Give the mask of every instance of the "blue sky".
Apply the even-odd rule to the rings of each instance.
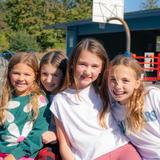
[[[126,12],[130,12],[134,11],[141,10],[140,5],[141,7],[141,3],[147,1],[145,0],[124,0],[125,13]],[[160,3],[160,2],[158,3],[159,5]]]

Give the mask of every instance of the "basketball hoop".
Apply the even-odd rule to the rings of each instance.
[[[109,18],[114,17],[118,17],[122,19],[124,18],[124,0],[93,0],[92,19],[93,22],[106,23]],[[115,20],[116,21],[112,21],[111,23],[116,24],[122,24],[119,21]]]
[[[130,48],[130,44],[131,42],[130,37],[130,33],[129,28],[127,24],[124,20],[124,0],[93,0],[92,18],[93,23],[94,22],[98,22],[99,24],[99,28],[101,29],[105,29],[105,25],[101,25],[104,24],[106,24],[108,21],[108,23],[119,24],[123,25],[126,33],[126,49],[125,54],[127,57],[131,57]]]

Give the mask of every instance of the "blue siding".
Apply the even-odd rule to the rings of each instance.
[[[124,31],[124,27],[121,25],[115,25],[106,23],[104,28],[100,28],[99,25],[99,23],[92,22],[91,20],[79,20],[81,21],[77,21],[66,23],[62,23],[49,26],[47,27],[50,28],[57,28],[66,29],[67,31],[67,47],[66,51],[68,56],[69,56],[74,46],[75,46],[79,39],[79,37],[83,37],[87,36],[98,35],[107,36],[104,34],[115,33],[123,33]],[[160,9],[154,9],[152,10],[145,10],[127,13],[125,13],[124,18],[125,16],[125,20],[127,23],[131,32],[134,33],[133,37],[134,37],[134,41],[136,39],[134,36],[135,34],[135,32],[142,31],[154,31],[154,30],[158,31],[157,36],[159,33],[160,35]],[[156,37],[152,37],[152,42],[155,38]],[[143,41],[145,41],[142,36],[141,34],[141,36]],[[137,48],[137,44],[135,45],[135,44],[133,45]],[[152,36],[156,36],[157,35],[152,35]],[[142,48],[140,47],[138,47],[138,48]]]
[[[72,27],[69,29],[68,27],[67,34],[67,53],[66,51],[68,58],[71,53],[73,48],[77,43],[77,35],[78,37],[77,32],[77,27]]]

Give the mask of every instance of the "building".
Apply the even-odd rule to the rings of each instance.
[[[49,28],[53,28],[66,29],[67,35],[67,49],[66,47],[67,55],[69,56],[73,48],[77,42],[86,37],[92,37],[97,39],[101,41],[105,47],[108,52],[110,58],[114,57],[116,54],[125,52],[126,50],[126,36],[125,32],[124,27],[123,25],[118,25],[106,23],[107,24],[101,24],[93,22],[90,20],[82,20],[80,21],[76,21],[68,23],[62,23],[50,26],[47,27]],[[160,13],[160,9],[154,9],[152,10],[146,10],[133,12],[125,13],[124,17],[125,21],[128,25],[130,31],[131,39],[131,44],[130,42],[131,48],[130,52],[143,56],[145,52],[155,52],[155,56],[159,51],[160,53],[160,19],[159,21]]]

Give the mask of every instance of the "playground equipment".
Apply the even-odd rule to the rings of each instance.
[[[93,8],[92,21],[105,24],[106,23],[111,23],[116,24],[123,25],[125,31],[126,37],[126,50],[124,53],[126,57],[131,57],[137,59],[142,66],[144,70],[144,74],[143,78],[146,82],[147,81],[155,82],[160,80],[160,53],[157,54],[157,56],[154,56],[154,53],[149,55],[145,54],[143,55],[145,56],[138,56],[135,54],[130,52],[131,46],[131,37],[129,28],[127,24],[124,19],[124,0],[93,0]]]
[[[125,31],[126,37],[126,51],[124,52],[125,56],[130,57],[131,57],[131,51],[130,53],[131,44],[131,40],[130,31],[128,25],[125,20],[121,19],[123,18],[116,17],[112,17],[108,19],[108,23],[110,21],[116,20],[120,22],[123,26]]]
[[[104,23],[109,23],[118,24],[123,26],[126,34],[126,51],[124,52],[125,56],[130,57],[131,57],[130,48],[131,44],[130,31],[127,23],[125,22],[124,17],[124,0],[93,0],[93,7],[92,20],[93,22]]]
[[[138,56],[134,53],[132,53],[132,58],[134,58],[139,61],[139,62],[142,66],[144,70],[144,74],[143,79],[146,81],[150,81],[154,83],[160,80],[160,53],[157,54],[157,56],[151,55],[148,57],[142,56]],[[151,61],[146,61],[146,58],[150,59],[154,59]]]

